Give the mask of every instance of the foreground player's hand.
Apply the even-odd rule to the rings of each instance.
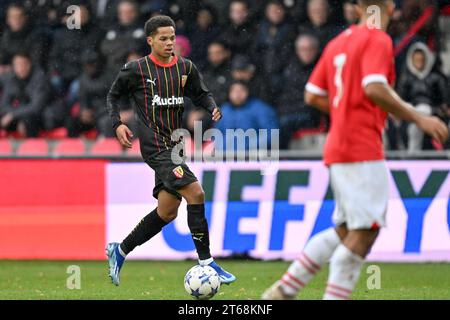
[[[117,137],[121,145],[126,148],[130,148],[132,147],[131,138],[133,137],[133,133],[132,132],[125,124],[121,124],[118,128],[117,126],[116,133]]]
[[[449,131],[447,125],[441,120],[437,117],[433,116],[428,116],[420,119],[420,120],[417,124],[420,129],[442,144],[445,143],[449,136]]]
[[[216,122],[220,120],[222,118],[222,114],[220,108],[216,107],[216,109],[215,107],[212,113],[212,120]]]

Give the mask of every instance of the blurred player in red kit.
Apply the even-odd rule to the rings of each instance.
[[[372,248],[381,227],[385,226],[385,217],[388,201],[388,174],[383,149],[382,135],[388,112],[398,118],[415,123],[422,130],[441,143],[448,139],[448,127],[436,117],[425,116],[415,111],[414,107],[402,100],[391,87],[395,81],[394,55],[393,44],[389,35],[385,32],[395,8],[393,0],[359,0],[356,7],[360,17],[360,24],[352,26],[333,39],[326,47],[306,86],[305,103],[330,114],[331,124],[324,151],[324,162],[329,168],[330,180],[336,203],[336,209],[333,219],[336,226],[323,231],[312,237],[297,260],[293,262],[283,277],[264,292],[262,299],[294,299],[301,289],[305,287],[326,262],[330,261],[330,270],[324,299],[348,299],[354,289],[359,278],[360,270],[365,258]]]

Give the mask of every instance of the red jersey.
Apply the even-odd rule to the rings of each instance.
[[[378,29],[370,29],[365,26],[354,25],[336,37],[327,45],[306,86],[306,90],[317,95],[328,96],[331,125],[324,148],[324,158],[325,164],[371,161],[384,159],[382,136],[385,124],[387,113],[373,103],[365,94],[364,87],[373,82],[393,84],[395,80],[395,72],[393,46],[391,38],[384,32]]]

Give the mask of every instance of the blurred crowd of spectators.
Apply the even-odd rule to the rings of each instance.
[[[222,106],[225,117],[217,128],[221,130],[237,128],[280,129],[280,147],[287,150],[291,145],[292,139],[304,132],[324,133],[328,125],[328,117],[303,103],[303,88],[324,47],[330,39],[358,20],[350,1],[318,0],[140,0],[27,0],[18,2],[0,1],[0,130],[25,137],[39,136],[42,132],[64,127],[71,138],[93,131],[102,136],[110,137],[114,136],[105,106],[107,92],[117,72],[124,63],[150,53],[146,43],[143,28],[145,21],[153,15],[167,14],[175,19],[177,27],[177,53],[193,60],[201,71],[218,104]],[[449,82],[441,70],[439,32],[437,20],[433,18],[413,37],[411,44],[398,54],[396,63],[398,74],[397,88],[402,96],[423,112],[436,115],[448,121],[449,115]],[[396,44],[400,40],[429,5],[435,5],[435,17],[446,1],[404,0],[397,2],[398,7],[389,31]],[[390,118],[385,142],[390,149],[432,149],[437,147],[415,127]],[[195,120],[203,120],[203,130],[213,126],[207,114],[188,103],[185,114],[185,126],[192,131]],[[121,118],[133,128],[134,118],[129,99],[123,99]],[[73,4],[80,8],[80,28],[73,28]]]

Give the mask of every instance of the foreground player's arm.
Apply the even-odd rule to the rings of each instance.
[[[132,131],[124,124],[121,122],[120,115],[120,106],[119,102],[121,97],[125,95],[128,96],[130,89],[130,78],[132,73],[131,66],[131,62],[124,65],[113,83],[107,96],[107,110],[112,120],[113,128],[120,143],[123,147],[130,148],[132,147],[131,139],[133,135]]]
[[[361,57],[362,84],[366,96],[378,106],[385,111],[403,120],[416,123],[420,129],[442,143],[448,138],[448,130],[444,123],[435,117],[425,116],[415,110],[413,106],[405,102],[388,84],[392,84],[395,77],[394,54],[392,41],[388,35],[384,33],[378,33],[367,42]]]
[[[448,138],[449,134],[447,126],[438,118],[433,116],[425,116],[415,110],[413,106],[403,101],[391,87],[385,83],[370,83],[365,88],[365,95],[385,111],[403,120],[416,123],[419,128],[433,138],[442,143],[444,143]]]
[[[212,95],[209,91],[204,83],[201,75],[195,65],[191,61],[188,67],[189,72],[185,90],[185,95],[191,99],[195,106],[199,106],[209,112],[212,116],[212,120],[216,122],[220,120],[222,116],[220,109],[217,105]]]
[[[329,103],[328,96],[321,96],[310,92],[306,90],[305,91],[304,96],[304,100],[305,104],[311,106],[315,107],[324,113],[329,113]]]
[[[328,87],[327,80],[326,57],[327,48],[325,48],[324,52],[314,68],[312,73],[305,88],[304,97],[304,101],[305,105],[313,106],[325,113],[329,113]]]

